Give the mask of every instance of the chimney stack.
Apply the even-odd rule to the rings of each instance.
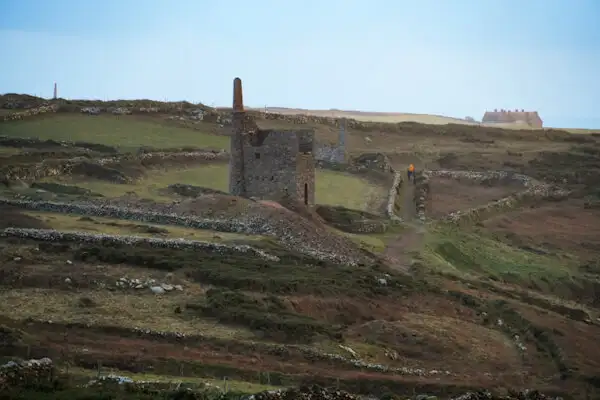
[[[57,93],[57,84],[55,81],[54,86],[53,95],[53,99],[56,100],[58,98]]]
[[[233,106],[233,112],[236,113],[240,112],[244,112],[243,100],[242,83],[240,78],[236,77],[234,80]]]

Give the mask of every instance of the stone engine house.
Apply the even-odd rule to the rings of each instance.
[[[255,197],[260,199],[277,201],[288,200],[295,200],[309,207],[313,206],[315,202],[315,162],[313,154],[314,150],[314,130],[263,130],[258,128],[253,119],[246,115],[243,105],[242,86],[240,78],[235,78],[234,83],[233,116],[234,131],[230,143],[229,190],[231,194],[244,197]]]

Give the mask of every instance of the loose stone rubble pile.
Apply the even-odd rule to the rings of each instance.
[[[161,294],[166,292],[179,291],[183,291],[183,285],[163,283],[158,282],[154,279],[146,279],[144,280],[136,278],[130,279],[126,277],[122,277],[116,281],[115,285],[117,288],[126,289],[128,288],[133,289],[142,289],[149,288],[153,293],[157,294]]]

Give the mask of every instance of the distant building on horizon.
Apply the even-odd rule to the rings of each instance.
[[[486,111],[482,119],[482,123],[487,123],[491,124],[496,123],[501,123],[526,124],[534,128],[543,128],[543,121],[537,111],[528,111],[515,109],[514,111],[501,109],[494,109],[494,111]]]

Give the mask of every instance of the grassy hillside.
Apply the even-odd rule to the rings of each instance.
[[[430,179],[427,199],[406,182],[400,188],[404,221],[391,223],[381,211],[390,187],[374,174],[355,174],[319,169],[316,178],[316,213],[300,209],[296,213],[268,203],[227,195],[227,160],[125,160],[89,167],[110,152],[88,143],[98,143],[129,152],[148,146],[163,150],[190,146],[228,149],[227,129],[209,121],[171,121],[164,115],[93,116],[64,112],[24,120],[0,123],[0,135],[89,142],[85,145],[63,146],[49,142],[1,142],[0,163],[5,175],[0,187],[0,198],[14,205],[1,205],[0,228],[35,228],[117,235],[123,240],[51,241],[47,236],[25,239],[6,230],[0,240],[0,352],[8,358],[52,357],[73,382],[84,383],[94,374],[122,373],[137,379],[172,380],[198,385],[229,382],[230,388],[249,391],[313,383],[386,398],[422,398],[435,394],[440,399],[483,388],[504,394],[508,388],[534,388],[575,399],[598,396],[600,309],[596,294],[600,288],[597,191],[598,144],[595,137],[555,132],[521,132],[449,125],[440,116],[425,121],[434,125],[407,124],[388,131],[384,125],[371,131],[348,130],[348,153],[385,153],[394,166],[404,169],[409,161],[421,168],[487,171],[499,169],[522,173],[574,190],[569,200],[542,200],[474,220],[472,226],[453,226],[438,220],[453,211],[463,211],[523,190],[523,184],[449,177]],[[36,172],[40,160],[53,167],[76,155],[87,161],[87,168],[73,168],[45,177]],[[332,141],[339,135],[336,126],[310,123],[320,141]],[[213,242],[213,247],[186,248],[160,239],[189,239]],[[355,113],[357,118],[391,122],[410,115]],[[424,223],[415,217],[414,196],[427,204]],[[292,121],[270,120],[260,122],[286,128],[299,128]],[[52,212],[24,208],[40,198]],[[338,253],[361,260],[355,263],[323,257]],[[130,240],[129,234],[157,239],[149,244]],[[261,249],[268,257],[235,246],[242,243]],[[384,227],[376,233],[365,232],[363,222]],[[15,174],[34,169],[29,178],[15,179]],[[156,220],[153,216],[170,214],[182,219]],[[146,214],[127,214],[132,208]],[[210,220],[222,225],[195,223]]]
[[[55,115],[50,115],[22,121],[12,121],[0,123],[0,135],[15,137],[37,137],[47,139],[73,141],[85,141],[120,147],[123,151],[134,150],[143,146],[159,148],[172,148],[189,146],[221,149],[228,149],[229,138],[215,135],[192,129],[171,125],[158,119],[154,120],[133,116],[120,116],[103,114],[95,116],[91,116],[80,114],[60,113]]]

